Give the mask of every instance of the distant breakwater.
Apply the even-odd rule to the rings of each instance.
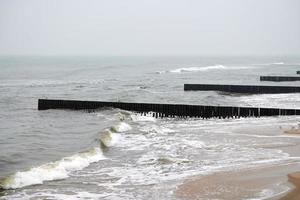
[[[213,84],[184,84],[184,90],[187,91],[221,91],[234,93],[238,93],[259,94],[265,94],[286,93],[299,93],[300,91],[300,87],[290,86],[266,86],[260,85],[262,86],[256,85],[233,85]]]
[[[260,81],[265,81],[280,82],[298,81],[300,81],[300,77],[298,76],[260,76]]]
[[[185,118],[189,117],[206,119],[211,118],[231,118],[250,117],[273,116],[300,115],[300,110],[296,109],[265,108],[245,107],[217,106],[196,105],[174,104],[164,104],[142,103],[113,102],[95,101],[64,100],[49,99],[38,99],[38,110],[57,109],[85,110],[95,110],[103,108],[116,108],[124,110],[136,112],[142,114],[152,113],[153,117],[160,118],[169,117],[171,118],[176,117]]]

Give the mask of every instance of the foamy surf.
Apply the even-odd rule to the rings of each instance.
[[[124,122],[120,122],[119,124],[112,127],[111,126],[111,131],[116,132],[125,132],[131,130],[132,128],[130,125]]]
[[[221,69],[225,69],[229,68],[223,65],[211,65],[213,66],[198,67],[194,67],[180,68],[171,70],[163,71],[155,72],[159,74],[166,73],[175,73],[192,72],[204,71],[215,70]]]
[[[102,151],[98,146],[88,151],[76,154],[72,156],[63,158],[59,161],[47,163],[37,167],[34,167],[26,171],[16,172],[16,173],[5,178],[0,182],[0,188],[7,189],[14,189],[21,188],[27,186],[33,185],[42,184],[46,181],[59,180],[69,177],[70,173],[74,171],[80,170],[88,166],[92,163],[105,159],[103,155]]]
[[[258,66],[265,66],[278,65],[286,65],[286,63],[282,62],[275,62],[271,63],[267,63],[257,64],[253,64],[255,67],[255,65]]]
[[[282,62],[277,62],[273,63],[273,65],[284,65],[286,63]]]
[[[18,86],[37,87],[58,86],[70,85],[74,85],[78,88],[83,87],[89,85],[96,85],[103,84],[104,82],[104,80],[91,80],[87,79],[77,80],[63,80],[65,81],[59,80],[46,80],[39,79],[35,80],[29,80],[13,81],[2,83],[0,81],[0,85],[3,86]]]
[[[153,113],[148,113],[150,114],[145,116],[139,115],[134,114],[130,116],[131,120],[135,122],[156,122],[156,118],[155,118],[151,116],[152,114]]]
[[[118,142],[120,139],[120,135],[111,131],[108,129],[104,130],[100,135],[100,138],[99,138],[102,145],[106,146],[104,147],[109,147],[113,146],[118,143]]]
[[[176,73],[188,72],[201,71],[205,71],[217,69],[225,69],[226,67],[222,65],[214,65],[214,66],[198,67],[197,67],[181,68],[173,70],[172,70],[169,72]]]
[[[203,141],[192,140],[188,140],[184,139],[182,140],[184,143],[185,144],[192,147],[196,148],[200,148],[207,147]]]
[[[124,122],[120,122],[120,123],[108,129],[105,129],[102,133],[101,131],[99,139],[101,143],[101,144],[105,146],[105,147],[109,147],[113,146],[118,143],[121,137],[121,135],[117,133],[125,132],[131,130],[132,128],[130,125]]]

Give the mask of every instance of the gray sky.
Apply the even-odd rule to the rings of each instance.
[[[35,55],[277,55],[300,54],[300,0],[0,0],[0,55],[12,55],[16,54]]]

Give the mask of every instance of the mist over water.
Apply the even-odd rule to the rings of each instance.
[[[177,0],[167,0],[163,1],[157,0],[146,1],[142,0],[130,0],[125,2],[96,0],[91,0],[87,2],[83,0],[71,0],[57,1],[47,0],[43,2],[35,0],[20,1],[12,0],[0,0],[0,7],[0,55],[144,55],[249,55],[299,55],[300,49],[300,14],[299,10],[300,4],[299,0],[229,0],[225,1],[213,0],[207,1],[191,0],[187,1]]]
[[[37,111],[37,99],[43,98],[135,102],[246,106],[296,108],[300,106],[299,94],[283,94],[243,95],[209,91],[205,92],[183,92],[183,83],[194,83],[292,85],[297,86],[300,82],[276,83],[259,82],[259,75],[294,75],[300,67],[300,58],[296,57],[0,57],[0,92],[0,186],[6,190],[2,191],[0,199],[74,199],[78,198],[95,199],[177,199],[173,192],[177,185],[190,176],[228,170],[300,162],[297,154],[283,150],[281,146],[296,146],[300,144],[300,137],[283,135],[278,127],[296,125],[300,118],[295,116],[236,119],[158,119],[116,109],[105,109],[94,112],[58,110]],[[275,194],[287,189],[280,185],[269,188]],[[261,198],[261,191],[253,191],[253,198]]]
[[[125,1],[81,0],[28,0],[24,1],[10,0],[0,0],[0,196],[0,200],[69,199],[126,199],[180,199],[176,192],[179,185],[192,177],[227,171],[300,164],[299,154],[300,136],[283,134],[283,127],[296,126],[300,118],[296,116],[230,119],[154,119],[151,114],[144,116],[118,109],[106,108],[94,112],[62,110],[37,110],[38,98],[80,100],[188,104],[259,107],[300,108],[300,93],[248,95],[209,91],[183,91],[184,83],[299,86],[299,82],[260,82],[259,75],[276,75],[297,76],[296,71],[300,70],[300,0],[212,0],[208,1],[190,0],[186,1],[178,0],[129,0]],[[264,189],[244,188],[250,196],[240,196],[244,199],[267,199],[290,189],[279,179]],[[218,188],[223,191],[234,189]]]

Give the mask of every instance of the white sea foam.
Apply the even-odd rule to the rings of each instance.
[[[116,115],[120,121],[124,121],[127,117],[131,115],[131,112],[123,110],[120,110]]]
[[[193,140],[188,140],[184,139],[181,141],[185,143],[185,144],[195,148],[201,148],[206,147],[205,143],[201,141]]]
[[[241,106],[247,105],[248,106],[250,105],[256,107],[275,107],[273,108],[283,107],[288,109],[298,108],[299,106],[299,99],[300,95],[297,93],[293,93],[295,94],[262,94],[258,95],[244,96],[238,97],[240,102],[241,102]]]
[[[252,64],[255,66],[264,66],[277,65],[285,65],[285,63],[283,62],[275,62],[271,63],[267,63],[257,64]]]
[[[107,147],[109,147],[113,146],[118,143],[120,139],[120,135],[114,132],[112,132],[108,129],[107,129],[103,131],[100,136],[100,140],[103,145]]]
[[[156,122],[156,118],[149,116],[145,116],[133,114],[133,115],[130,116],[132,120],[132,121],[137,122],[141,121]]]
[[[13,194],[6,196],[6,200],[10,199],[19,200],[39,199],[46,199],[65,200],[69,200],[88,199],[102,199],[112,195],[111,194],[103,192],[101,192],[101,194],[91,192],[81,191],[73,191],[70,193],[64,193],[58,190],[48,189],[44,190],[40,190],[37,192],[33,193],[29,191],[23,191],[19,193]],[[0,199],[2,199],[1,196]]]
[[[145,154],[137,160],[137,163],[141,165],[161,165],[159,166],[165,165],[182,164],[184,164],[188,163],[193,162],[187,159],[181,158],[172,157],[168,156],[160,156],[152,154],[146,155],[148,154]]]
[[[44,181],[48,181],[64,179],[68,177],[71,172],[75,171],[80,170],[88,166],[92,163],[105,159],[103,155],[102,151],[99,147],[95,147],[89,151],[76,154],[72,156],[63,158],[59,161],[47,163],[37,167],[34,167],[26,171],[16,172],[16,173],[5,178],[0,182],[0,188],[7,189],[12,189],[21,188],[26,186],[39,184],[43,184]]]
[[[258,194],[259,198],[251,199],[252,200],[260,200],[275,199],[275,198],[280,196],[290,190],[290,187],[289,187],[284,184],[282,184],[279,182],[275,184],[270,188],[264,189],[260,192]]]
[[[154,134],[158,133],[160,134],[171,133],[176,132],[173,130],[162,126],[152,125],[145,125],[147,126],[143,126],[139,129],[143,132],[148,133],[152,134],[150,133],[156,133]]]
[[[215,70],[219,70],[230,69],[226,66],[222,65],[212,65],[212,66],[196,67],[177,68],[177,69],[163,71],[159,71],[155,72],[158,74],[169,73],[174,73],[191,72],[204,71]]]
[[[277,188],[277,190],[275,191],[271,189],[266,189],[262,190],[259,194],[260,198],[260,200],[264,200],[273,198],[278,197],[287,192],[291,189],[291,188],[283,184],[278,183],[273,186],[275,188]]]
[[[101,80],[93,80],[83,79],[81,80],[22,80],[10,81],[0,82],[0,85],[3,86],[22,86],[35,87],[54,86],[70,85],[74,85],[78,87],[82,87],[88,85],[98,85],[103,83],[105,81]]]
[[[214,66],[198,67],[194,67],[184,68],[180,68],[172,70],[171,70],[168,72],[175,73],[189,72],[204,71],[212,70],[221,69],[225,69],[228,67],[221,65],[212,65]]]
[[[45,192],[41,193],[40,198],[46,197],[50,199],[63,200],[70,200],[87,199],[100,199],[105,198],[110,196],[112,196],[108,193],[103,192],[100,194],[89,192],[83,191],[85,192],[75,192],[75,194],[62,194],[55,192]],[[34,197],[37,197],[35,196],[31,195]]]
[[[276,62],[271,64],[275,65],[284,65],[286,63],[282,62]]]
[[[293,134],[277,135],[265,135],[249,134],[245,134],[235,133],[230,134],[233,135],[238,135],[248,137],[264,138],[300,138],[300,135],[294,134],[293,136]]]
[[[115,132],[125,132],[131,130],[132,128],[130,125],[124,122],[120,122],[119,124],[112,127],[111,128],[112,131]]]
[[[100,138],[99,138],[102,144],[107,147],[115,146],[120,141],[121,137],[121,135],[117,133],[125,132],[131,130],[132,128],[130,125],[124,122],[120,122],[120,123],[108,129],[106,129],[102,132],[100,134]]]

